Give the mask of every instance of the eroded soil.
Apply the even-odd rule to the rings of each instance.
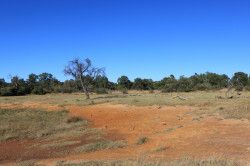
[[[13,156],[13,160],[16,154],[29,154],[27,159],[39,159],[39,163],[50,165],[54,165],[57,161],[104,160],[115,159],[117,160],[131,158],[137,158],[140,156],[146,156],[153,159],[159,158],[168,160],[175,159],[182,157],[207,158],[213,156],[236,160],[242,162],[250,162],[250,122],[245,120],[226,120],[221,118],[209,116],[199,117],[194,117],[195,108],[182,106],[172,107],[162,107],[156,106],[140,107],[121,105],[102,104],[100,105],[86,106],[82,107],[78,106],[71,106],[67,107],[72,115],[84,117],[91,122],[91,126],[102,129],[107,133],[107,137],[114,139],[123,139],[128,142],[128,146],[120,149],[106,150],[102,150],[89,153],[73,154],[54,156],[53,155],[41,157],[37,151],[32,152],[32,149],[28,152],[26,148],[21,148],[30,144],[23,141],[21,145],[18,145],[19,142],[0,144],[0,154],[1,158],[8,153]],[[138,139],[143,136],[148,138],[148,142],[142,145],[137,144]],[[29,103],[26,107],[35,107],[38,105]],[[57,106],[47,106],[53,110],[57,110]]]

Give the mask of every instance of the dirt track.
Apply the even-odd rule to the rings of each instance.
[[[127,140],[128,144],[126,148],[111,150],[104,150],[91,153],[84,153],[76,155],[70,155],[62,158],[58,158],[41,160],[40,162],[47,165],[62,160],[98,160],[136,158],[139,156],[145,155],[150,158],[173,159],[184,157],[207,158],[210,156],[222,157],[231,159],[235,159],[239,161],[250,161],[250,122],[237,120],[225,120],[213,117],[207,117],[196,119],[194,119],[191,113],[194,109],[190,107],[160,107],[156,106],[144,107],[140,107],[121,105],[115,105],[104,104],[100,105],[83,107],[75,106],[70,106],[69,109],[72,115],[80,116],[87,119],[93,123],[90,124],[94,127],[103,129],[107,133],[109,137]],[[139,137],[143,136],[148,137],[149,141],[143,145],[137,145],[136,143]],[[164,150],[156,152],[156,148],[164,147]]]

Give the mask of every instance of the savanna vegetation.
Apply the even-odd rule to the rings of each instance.
[[[178,159],[180,160],[170,161],[169,162],[158,160],[160,161],[148,161],[146,160],[142,157],[141,157],[136,160],[132,160],[114,161],[85,161],[76,163],[64,162],[62,161],[57,163],[58,166],[87,166],[85,165],[92,166],[97,166],[101,165],[110,166],[154,166],[236,166],[239,165],[235,162],[227,160],[217,158],[213,158],[204,160],[200,160],[188,158]]]
[[[70,76],[74,79],[66,80],[63,82],[60,81],[50,73],[30,74],[26,80],[17,76],[12,76],[10,82],[6,82],[4,78],[0,79],[0,96],[19,96],[29,94],[43,95],[49,93],[63,93],[84,92],[88,100],[89,98],[89,93],[94,92],[100,94],[104,94],[111,90],[119,90],[126,94],[128,90],[159,90],[163,92],[184,92],[210,90],[217,90],[225,88],[233,88],[239,91],[246,90],[250,90],[250,77],[247,73],[241,72],[236,72],[231,78],[225,74],[218,74],[209,72],[200,74],[195,74],[189,77],[181,76],[177,78],[173,75],[166,77],[159,81],[154,81],[151,79],[147,79],[137,78],[132,81],[126,76],[122,76],[118,78],[117,82],[111,82],[105,75],[104,68],[98,68],[93,66],[91,60],[87,59],[82,60],[78,59],[74,59],[64,68],[64,73]]]
[[[0,109],[0,149],[0,165],[2,160],[28,160],[32,155],[36,158],[44,158],[68,155],[71,154],[76,154],[82,152],[92,152],[105,149],[109,149],[122,148],[126,146],[126,141],[120,140],[110,140],[105,138],[105,134],[102,130],[90,127],[88,121],[80,117],[74,116],[70,116],[68,111],[64,110],[52,111],[47,111],[40,109]],[[12,156],[11,151],[11,147],[8,149],[8,142],[17,142],[14,148],[18,148],[18,143],[26,145],[23,147],[19,147],[19,152],[28,151],[24,154],[20,154],[16,152],[18,156]]]
[[[36,165],[39,160],[57,158],[54,165],[125,165],[164,165],[217,166],[238,165],[241,161],[245,164],[247,160],[239,160],[242,153],[248,153],[249,149],[247,140],[249,136],[247,132],[250,118],[250,76],[243,72],[236,72],[231,78],[227,75],[208,72],[187,77],[183,76],[177,78],[173,75],[168,76],[159,81],[155,81],[151,79],[138,78],[131,80],[126,76],[119,77],[116,82],[111,82],[105,74],[104,68],[95,67],[89,59],[74,59],[68,63],[63,72],[70,79],[62,82],[50,73],[30,74],[26,79],[15,76],[11,77],[10,83],[0,78],[0,164],[14,161],[21,165]],[[121,153],[128,158],[114,158],[114,160],[100,160],[93,158],[97,160],[85,160],[81,156],[77,162],[71,160],[61,161],[61,157],[65,157],[83,154],[91,158],[91,154],[101,156],[106,159],[110,152],[114,156]],[[199,158],[180,158],[176,159],[163,157],[175,152],[182,153],[188,152],[191,148]],[[200,153],[206,148],[212,152],[225,153],[220,151],[223,148],[227,150],[225,157],[221,158],[208,156],[201,157]],[[155,157],[141,158],[131,154],[151,155]],[[189,146],[194,139],[198,146],[194,148]],[[238,158],[237,162],[228,157],[232,156]],[[228,138],[228,142],[224,142],[224,138]],[[86,95],[86,99],[81,96]],[[221,146],[218,150],[216,146]],[[196,154],[194,149],[198,149]]]

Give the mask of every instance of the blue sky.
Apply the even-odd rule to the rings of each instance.
[[[75,57],[89,57],[97,67],[106,67],[106,73],[110,80],[116,81],[119,76],[126,75],[131,79],[137,77],[159,79],[171,74],[178,76],[183,75],[187,76],[208,71],[227,74],[231,76],[235,71],[242,71],[250,73],[250,0],[244,0],[129,0],[0,0],[0,77],[7,79],[9,75],[17,75],[26,78],[29,73],[36,73],[49,72],[61,80],[66,79],[62,71],[67,62]]]

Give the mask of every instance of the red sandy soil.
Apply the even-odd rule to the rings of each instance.
[[[104,150],[88,153],[74,154],[70,154],[66,156],[51,156],[53,157],[34,155],[33,159],[39,159],[39,163],[48,165],[52,165],[59,161],[102,160],[108,160],[113,159],[118,160],[132,158],[137,158],[145,155],[150,159],[164,159],[169,160],[184,157],[193,157],[199,159],[213,157],[220,157],[245,162],[250,162],[250,122],[238,120],[226,120],[214,117],[206,117],[195,120],[191,114],[195,109],[191,107],[178,106],[176,107],[161,107],[155,106],[141,107],[122,105],[100,104],[102,105],[86,106],[82,107],[78,106],[72,106],[68,107],[72,115],[76,116],[80,116],[90,121],[92,127],[103,129],[107,133],[107,137],[114,139],[122,139],[128,141],[128,146],[120,149]],[[7,153],[13,153],[13,157],[18,152],[13,149],[19,149],[18,141],[15,143],[9,143],[5,145],[5,149],[11,149]],[[146,137],[150,140],[142,145],[137,145],[136,142],[141,135]],[[165,149],[159,152],[154,150],[160,147],[165,147]],[[1,150],[2,144],[0,144],[0,156],[2,157],[5,152]],[[33,153],[29,152],[31,160]],[[25,146],[25,143],[19,146]],[[20,148],[24,151],[26,148]]]

